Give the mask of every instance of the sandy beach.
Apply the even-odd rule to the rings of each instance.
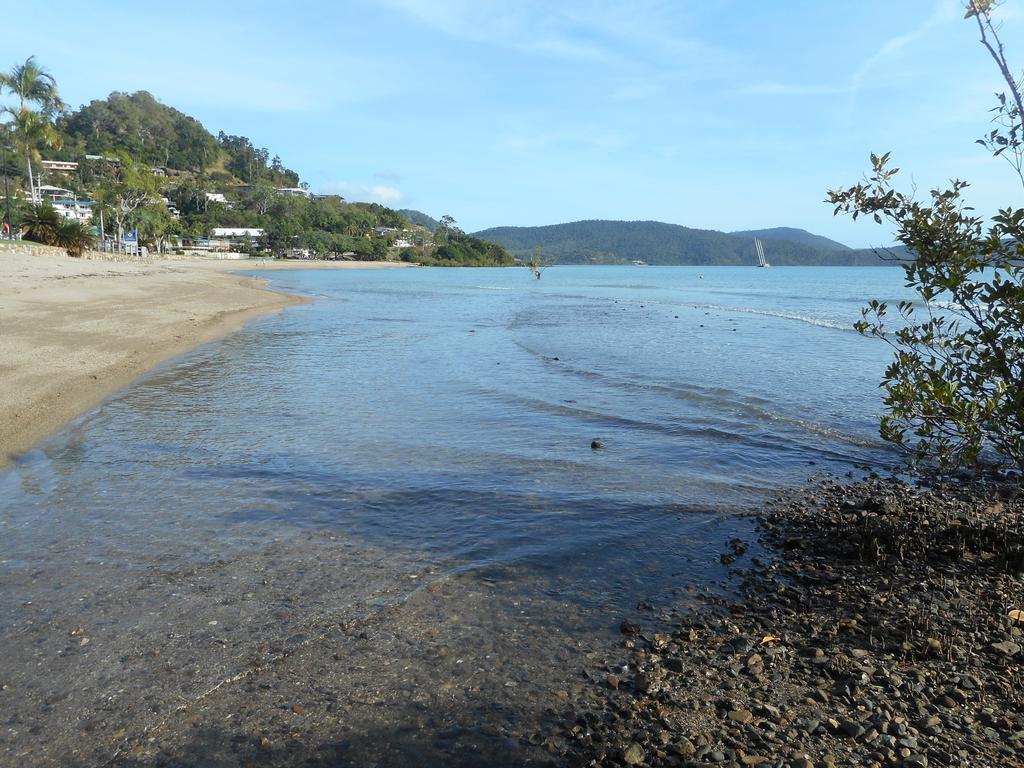
[[[36,442],[162,361],[238,328],[250,319],[304,301],[266,288],[264,281],[231,274],[243,269],[380,268],[408,266],[389,262],[295,262],[275,263],[199,260],[162,260],[145,263],[68,258],[61,250],[32,246],[33,255],[8,245],[0,248],[0,378],[0,467],[33,446]]]

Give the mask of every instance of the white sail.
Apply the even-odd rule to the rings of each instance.
[[[755,238],[755,247],[758,259],[758,266],[762,268],[766,268],[770,266],[766,259],[764,252],[763,245],[759,238]]]

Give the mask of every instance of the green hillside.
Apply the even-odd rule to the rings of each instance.
[[[407,249],[409,217],[375,203],[349,203],[336,196],[311,195],[297,172],[286,167],[270,150],[256,146],[248,137],[209,132],[197,119],[162,103],[145,90],[133,93],[115,93],[58,116],[54,126],[60,139],[46,154],[46,158],[78,162],[75,173],[52,172],[47,180],[67,187],[79,198],[91,200],[92,223],[109,239],[118,240],[127,232],[137,230],[139,243],[157,252],[195,246],[219,227],[262,231],[232,245],[249,253],[299,257],[383,259],[403,258],[433,265],[471,266],[512,264],[514,260],[501,246],[468,236],[453,227],[418,241],[415,249]],[[441,224],[423,213],[410,211],[415,221],[436,231]],[[19,215],[27,215],[27,208],[19,204]]]
[[[432,232],[436,232],[440,227],[440,222],[427,214],[413,209],[399,209],[397,212],[406,218],[410,222],[415,225],[420,225]]]
[[[209,172],[212,177],[221,181],[254,184],[262,182],[281,187],[293,187],[299,183],[299,174],[283,166],[279,157],[271,157],[269,150],[257,147],[246,137],[221,133],[214,137],[198,120],[160,102],[145,90],[129,94],[116,92],[101,100],[95,100],[62,117],[57,126],[63,138],[61,155],[70,160],[86,155],[127,155],[136,163],[197,173]]]
[[[814,234],[802,229],[786,227],[777,227],[768,229],[737,231],[729,233],[734,236],[752,238],[759,238],[763,240],[779,240],[802,243],[827,250],[846,251],[852,250],[849,246],[819,235]]]
[[[589,220],[563,224],[535,227],[499,227],[476,232],[475,236],[502,244],[517,258],[527,259],[537,247],[547,262],[565,264],[622,264],[640,260],[652,265],[740,265],[757,263],[752,237],[735,235],[711,230],[700,230],[654,221],[626,221]],[[764,246],[767,259],[773,265],[783,266],[790,265],[875,266],[890,263],[881,259],[871,250],[843,250],[783,239],[765,240]]]

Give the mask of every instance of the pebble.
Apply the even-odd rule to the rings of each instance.
[[[629,765],[640,765],[646,760],[646,754],[643,748],[634,741],[624,750],[623,757],[623,762]]]
[[[850,765],[884,768],[1005,764],[1024,749],[1024,725],[1018,681],[1024,673],[1021,631],[1006,615],[1024,593],[1024,573],[1000,559],[1005,540],[1024,536],[1024,494],[1004,494],[998,519],[992,518],[983,488],[939,486],[934,490],[876,478],[844,486],[827,482],[800,496],[782,497],[761,515],[761,550],[739,577],[741,601],[680,585],[680,604],[645,604],[644,629],[629,618],[621,623],[626,659],[607,659],[589,679],[596,683],[574,706],[589,714],[563,753],[570,765],[603,765],[617,758],[628,765],[709,765],[822,768]],[[733,556],[747,545],[738,539],[728,542]],[[633,685],[620,685],[620,670],[627,670]]]

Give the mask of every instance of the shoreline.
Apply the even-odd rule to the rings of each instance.
[[[742,588],[738,599],[709,598],[699,607],[647,606],[622,620],[619,648],[583,672],[592,685],[547,736],[557,744],[554,753],[565,765],[703,766],[785,768],[926,768],[930,766],[1019,765],[1024,743],[1024,696],[1018,683],[1024,667],[1024,493],[1019,486],[975,483],[920,487],[892,478],[846,483],[833,479],[783,494],[760,511],[758,542],[728,541],[722,556]]]
[[[406,268],[410,265],[388,262],[255,262],[172,259],[145,262],[69,257],[60,249],[34,246],[30,249],[0,248],[0,364],[6,386],[0,392],[0,469],[6,468],[40,442],[156,366],[176,356],[236,331],[252,319],[311,301],[306,298],[269,288],[266,280],[237,273],[250,270]]]

